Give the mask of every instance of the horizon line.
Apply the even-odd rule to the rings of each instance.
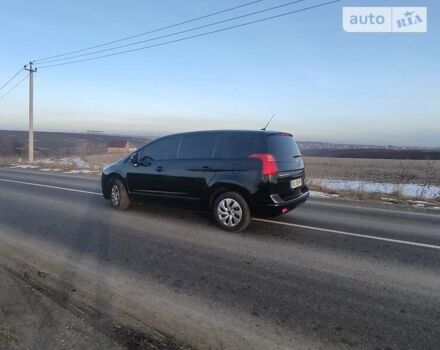
[[[145,138],[156,138],[172,134],[177,134],[174,132],[169,134],[165,133],[158,135],[135,134],[125,133],[108,132],[99,130],[73,131],[56,131],[40,130],[38,131],[34,130],[34,133],[63,133],[68,134],[91,135],[100,135],[120,137]],[[329,144],[337,146],[339,145],[348,146],[361,146],[365,147],[388,148],[401,148],[419,150],[436,150],[440,149],[440,146],[417,146],[401,145],[385,144],[351,143],[334,142],[326,141],[319,141],[315,140],[311,141],[300,140],[296,140],[296,142],[303,143],[314,143]],[[0,131],[11,132],[22,132],[27,133],[29,130],[17,129],[0,129]]]

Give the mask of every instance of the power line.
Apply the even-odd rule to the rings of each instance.
[[[246,14],[223,20],[192,28],[168,34],[144,40],[118,46],[81,54],[77,55],[60,58],[53,59],[42,62],[44,64],[60,61],[72,59],[96,54],[103,52],[111,51],[140,44],[143,43],[165,38],[189,32],[209,27],[243,18],[255,15],[261,13],[292,5],[307,0],[297,0],[276,6],[253,12]]]
[[[1,90],[5,87],[23,71],[23,68],[19,68],[21,69],[13,75],[9,80],[0,87],[0,91]]]
[[[152,45],[123,51],[89,58],[81,59],[68,62],[65,62],[48,65],[38,66],[39,69],[71,64],[88,61],[129,53],[165,45],[183,41],[229,30],[265,21],[286,16],[289,15],[321,7],[342,1],[340,0],[331,1],[304,8],[260,19],[228,27],[223,28],[216,30],[195,35],[181,38]]]
[[[272,7],[253,12],[246,14],[223,20],[192,28],[168,34],[144,40],[118,46],[81,54],[77,55],[60,58],[57,58],[43,61],[42,64],[46,64],[54,62],[72,59],[86,56],[93,55],[104,52],[111,51],[140,44],[173,36],[197,30],[209,27],[228,22],[247,17],[266,12],[298,3],[306,1],[307,0],[296,0],[287,3]]]
[[[22,84],[25,79],[30,75],[28,74],[25,76],[15,85],[4,94],[1,97],[0,95],[0,100],[4,98],[5,97],[16,88],[21,84]]]
[[[229,8],[219,11],[198,17],[159,28],[141,33],[125,37],[93,46],[88,47],[64,53],[38,59],[33,62],[39,62],[41,61],[59,57],[77,53],[101,47],[123,41],[150,34],[168,29],[186,24],[214,16],[248,6],[261,2],[266,0],[256,0],[244,4]]]

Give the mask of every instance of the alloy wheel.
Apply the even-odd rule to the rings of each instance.
[[[120,199],[120,192],[119,188],[115,183],[112,187],[111,194],[111,199],[113,206],[117,207],[119,205]]]
[[[223,225],[230,227],[235,227],[240,223],[242,219],[243,213],[242,209],[239,203],[235,200],[231,198],[226,198],[219,202],[217,209],[217,214],[220,221]]]

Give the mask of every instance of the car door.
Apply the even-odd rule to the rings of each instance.
[[[137,153],[138,162],[132,162],[127,172],[127,184],[130,193],[141,196],[160,196],[167,195],[169,188],[166,178],[167,174],[167,168],[170,160],[176,157],[177,152],[181,138],[179,135],[173,135],[156,140],[145,146]]]
[[[209,184],[218,169],[218,162],[214,157],[214,152],[219,138],[219,134],[214,132],[205,132],[203,133],[193,133],[183,134],[177,157],[177,159],[171,162],[167,170],[167,179],[172,190],[176,192],[180,198],[189,201],[199,201],[205,198],[207,194]]]

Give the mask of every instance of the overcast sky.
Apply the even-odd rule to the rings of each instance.
[[[80,132],[90,129],[144,135],[158,135],[180,131],[219,128],[261,128],[273,113],[277,114],[271,128],[293,132],[298,140],[422,146],[440,146],[440,1],[366,1],[347,1],[230,31],[121,56],[40,70],[35,74],[35,130],[73,131]],[[14,1],[2,1],[0,16],[0,85],[27,61],[116,39],[245,3],[251,0],[126,0]],[[428,33],[345,33],[342,28],[342,6],[428,6]],[[25,129],[27,125],[27,83],[23,84],[0,102],[0,129]],[[267,0],[235,11],[150,36],[165,34],[288,2],[289,0]],[[314,0],[305,0],[301,3],[251,18],[255,19],[325,2]]]

